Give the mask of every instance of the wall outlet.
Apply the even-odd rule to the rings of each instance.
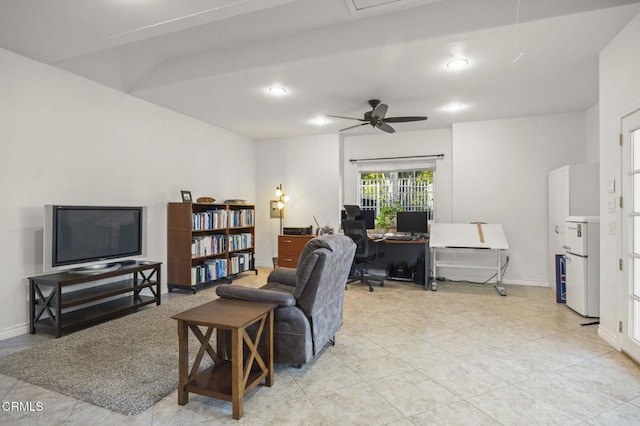
[[[616,222],[614,221],[610,221],[608,224],[608,234],[613,235],[617,234],[616,233]]]

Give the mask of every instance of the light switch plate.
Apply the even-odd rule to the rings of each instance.
[[[615,213],[616,211],[616,199],[614,196],[610,196],[608,200],[608,212],[611,213]]]
[[[616,233],[616,222],[614,221],[610,221],[608,225],[608,234],[613,235],[617,234]]]
[[[612,179],[608,181],[608,192],[611,193],[615,193],[615,179]]]

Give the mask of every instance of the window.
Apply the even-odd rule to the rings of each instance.
[[[400,210],[407,211],[427,211],[429,220],[433,220],[433,181],[434,169],[422,169],[418,170],[372,171],[359,172],[359,197],[362,209],[375,210],[378,216],[381,207],[396,207]]]

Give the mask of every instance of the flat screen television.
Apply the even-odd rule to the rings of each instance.
[[[109,268],[114,269],[120,266],[117,262],[146,254],[145,233],[146,207],[91,206],[46,205],[45,209],[43,265],[44,272],[70,269],[82,272],[100,272]]]
[[[428,211],[413,211],[411,212],[398,212],[396,215],[396,223],[397,231],[400,232],[411,233],[412,235],[419,234],[426,234],[428,231]]]

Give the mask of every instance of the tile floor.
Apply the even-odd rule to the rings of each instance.
[[[200,424],[403,425],[443,424],[478,425],[568,424],[605,425],[640,425],[640,367],[624,355],[615,351],[597,336],[597,326],[580,326],[589,321],[556,303],[553,292],[546,288],[506,286],[508,296],[500,297],[491,285],[440,283],[438,292],[425,291],[415,284],[388,281],[371,293],[363,286],[353,283],[345,294],[344,327],[337,336],[336,346],[327,348],[316,360],[300,369],[277,366],[274,388],[258,387],[245,399],[244,416],[240,421],[231,420],[231,404],[192,394],[187,406],[178,406],[175,391],[138,416],[126,417],[75,399],[0,375],[0,396],[2,401],[43,401],[45,409],[41,412],[16,413],[0,411],[0,423],[12,424],[109,425],[196,425]],[[35,345],[51,337],[39,334],[22,336],[0,342],[0,354]],[[259,276],[245,275],[234,283],[255,286],[265,281],[269,269],[261,269]],[[170,293],[165,299],[190,296],[186,293]]]

